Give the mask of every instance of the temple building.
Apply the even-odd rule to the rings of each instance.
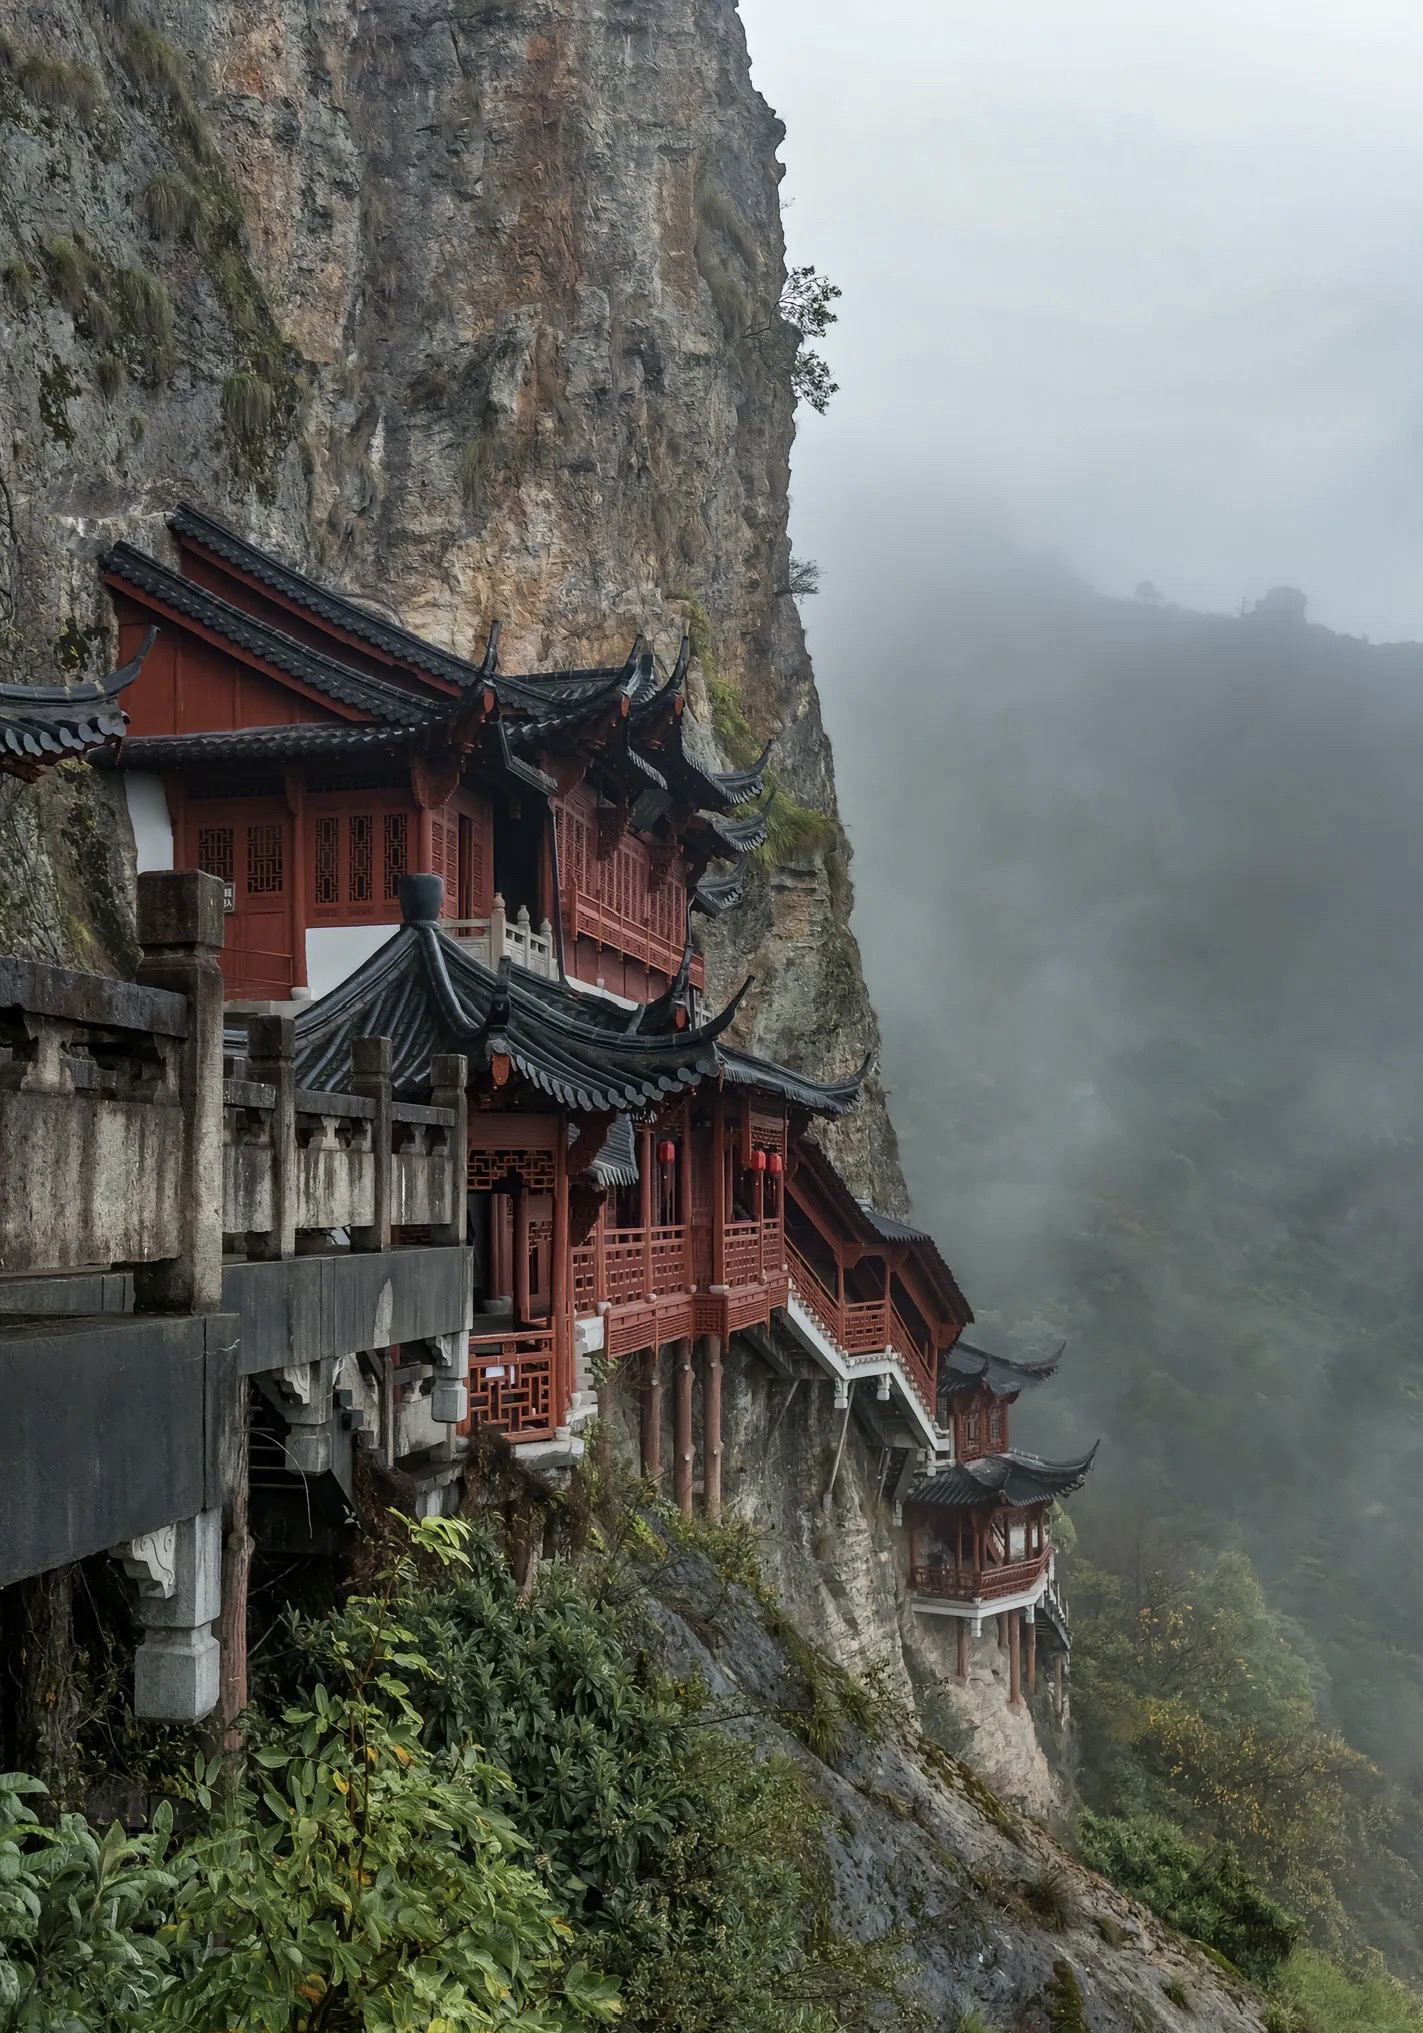
[[[478,662],[458,658],[280,560],[205,512],[185,505],[167,518],[176,564],[120,543],[101,558],[127,663],[103,684],[55,694],[0,688],[0,761],[25,773],[66,752],[120,771],[134,828],[152,996],[133,1064],[182,1062],[188,1087],[136,1085],[171,1141],[188,1120],[191,1175],[222,1183],[205,1217],[222,1232],[189,1240],[190,1286],[236,1346],[250,1429],[222,1459],[251,1459],[241,1490],[192,1489],[191,1451],[175,1447],[170,1481],[206,1508],[251,1503],[258,1540],[297,1556],[339,1532],[361,1448],[374,1449],[427,1512],[455,1502],[471,1428],[494,1427],[531,1468],[566,1469],[609,1390],[631,1410],[642,1473],[684,1510],[720,1516],[724,1484],[723,1375],[729,1344],[741,1335],[786,1377],[830,1384],[843,1448],[852,1423],[880,1451],[880,1497],[901,1538],[908,1610],[927,1632],[956,1620],[958,1672],[988,1617],[1012,1659],[1011,1700],[1035,1681],[1040,1637],[1063,1659],[1068,1621],[1055,1583],[1050,1508],[1083,1483],[1092,1459],[1047,1463],[1008,1446],[1009,1408],[1057,1366],[1007,1362],[963,1340],[974,1314],[933,1237],[852,1193],[817,1134],[857,1106],[867,1065],[824,1078],[752,1055],[731,1042],[742,995],[708,1008],[694,920],[733,909],[768,822],[767,755],[741,771],[711,769],[688,738],[688,642],[666,668],[640,636],[620,664],[506,673],[495,625]],[[54,1032],[40,1071],[10,1081],[18,1096],[38,1082],[61,1115],[109,1108],[103,1025],[76,1074],[70,1012],[98,1007],[89,989],[16,974],[16,1053]],[[10,1191],[10,1261],[58,1275],[71,1257],[88,1278],[144,1259],[143,1206],[108,1213],[93,1233],[44,1241],[43,1196]],[[89,1544],[141,1565],[150,1531],[131,1476],[97,1493]],[[215,1669],[194,1610],[178,1679],[146,1713],[194,1713]],[[33,1539],[53,1557],[73,1528],[53,1505]],[[95,1116],[94,1164],[123,1151]],[[179,1192],[166,1218],[179,1233],[195,1200]],[[129,1109],[122,1137],[157,1134]],[[174,1646],[155,1637],[155,1674]],[[152,1190],[184,1177],[175,1159]]]

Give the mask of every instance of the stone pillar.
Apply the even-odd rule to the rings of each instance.
[[[1010,1705],[1015,1708],[1022,1707],[1021,1664],[1021,1611],[1015,1610],[1008,1613],[1007,1620],[1008,1624]]]
[[[248,1068],[252,1082],[271,1085],[275,1095],[270,1131],[271,1152],[272,1226],[267,1232],[251,1232],[246,1236],[247,1256],[258,1259],[290,1258],[296,1254],[296,1218],[297,1196],[295,1117],[294,1023],[287,1017],[255,1014],[248,1019]]]
[[[432,1058],[431,1071],[432,1083],[431,1104],[436,1107],[451,1110],[457,1119],[450,1133],[451,1197],[452,1221],[431,1228],[431,1242],[440,1245],[463,1245],[466,1240],[467,1218],[467,1144],[468,1140],[467,1061],[463,1055],[439,1055]]]
[[[200,872],[147,871],[138,876],[138,936],[143,949],[137,975],[141,984],[185,995],[189,1008],[189,1032],[181,1047],[179,1084],[185,1121],[182,1231],[178,1256],[165,1262],[136,1267],[134,1274],[136,1310],[208,1313],[220,1307],[222,1276],[223,1070],[223,980],[218,959],[224,936],[223,885],[217,877]]]
[[[707,1519],[714,1523],[720,1520],[722,1512],[722,1473],[723,1455],[722,1422],[723,1348],[721,1336],[709,1335],[704,1338],[703,1393],[704,1508]]]
[[[220,1649],[210,1627],[221,1611],[222,1514],[214,1508],[125,1543],[114,1552],[138,1583],[138,1609],[145,1633],[135,1658],[135,1713],[141,1719],[192,1723],[208,1715],[218,1703],[220,1691]]]
[[[1036,1692],[1036,1663],[1037,1659],[1036,1640],[1036,1620],[1029,1611],[1026,1627],[1026,1666],[1028,1693]]]
[[[956,1630],[956,1676],[961,1683],[966,1683],[969,1677],[970,1661],[968,1624],[963,1617],[955,1618]]]
[[[369,1227],[355,1227],[350,1232],[351,1249],[372,1252],[389,1250],[391,1243],[392,1130],[391,1091],[393,1048],[390,1038],[354,1038],[351,1050],[351,1092],[375,1102],[376,1113],[372,1126],[373,1196],[372,1221]]]
[[[662,1400],[661,1349],[655,1345],[644,1351],[640,1398],[640,1467],[642,1476],[660,1490],[662,1471]]]
[[[684,1514],[690,1515],[693,1507],[694,1452],[693,1439],[693,1410],[694,1376],[691,1338],[683,1337],[673,1342],[674,1398],[674,1462],[673,1466],[674,1500]]]

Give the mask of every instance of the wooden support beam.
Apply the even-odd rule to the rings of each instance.
[[[1021,1658],[1021,1633],[1022,1611],[1015,1610],[1008,1613],[1009,1665],[1010,1706],[1016,1709],[1022,1707]]]
[[[1036,1691],[1036,1662],[1037,1658],[1036,1641],[1036,1620],[1027,1624],[1026,1631],[1026,1668],[1028,1689],[1031,1694]]]
[[[674,1435],[673,1492],[678,1509],[689,1516],[693,1508],[694,1451],[693,1440],[693,1407],[694,1377],[691,1337],[683,1337],[672,1343],[674,1383]]]
[[[662,1400],[661,1349],[656,1344],[643,1352],[640,1400],[640,1467],[642,1476],[660,1490],[662,1471]]]
[[[963,1617],[955,1618],[956,1632],[956,1676],[961,1683],[966,1683],[969,1676],[969,1632],[967,1622]]]
[[[719,1521],[722,1513],[722,1463],[723,1455],[722,1422],[723,1348],[722,1339],[716,1335],[704,1336],[703,1390],[704,1509],[707,1519],[714,1523]]]

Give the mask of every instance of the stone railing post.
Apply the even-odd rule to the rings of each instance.
[[[432,1059],[432,1106],[454,1112],[455,1122],[450,1132],[450,1205],[452,1217],[450,1223],[433,1226],[431,1242],[444,1245],[463,1245],[466,1238],[468,1142],[467,1115],[467,1060],[461,1055],[440,1055]]]
[[[261,1259],[289,1258],[295,1255],[297,1198],[295,1109],[294,1024],[290,1017],[254,1014],[248,1021],[249,1072],[252,1082],[271,1085],[276,1093],[270,1132],[272,1162],[271,1185],[272,1227],[267,1233],[249,1233],[246,1244],[249,1257]]]
[[[179,1252],[173,1259],[135,1268],[135,1299],[140,1309],[201,1313],[219,1310],[222,1287],[223,1047],[223,979],[218,959],[224,936],[223,885],[217,877],[197,871],[148,871],[138,876],[138,935],[143,950],[137,977],[142,984],[184,994],[189,1004],[189,1027],[180,1058],[180,1085],[184,1115],[182,1221]]]
[[[492,900],[489,925],[490,967],[497,971],[505,951],[507,928],[506,904],[502,894],[496,893]]]
[[[393,1046],[389,1037],[353,1039],[351,1051],[352,1077],[351,1092],[376,1102],[376,1115],[372,1125],[373,1183],[373,1221],[369,1227],[353,1228],[350,1232],[352,1250],[385,1251],[391,1246],[391,1214],[393,1178],[391,1097]]]

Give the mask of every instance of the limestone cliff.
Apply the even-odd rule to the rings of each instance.
[[[700,659],[691,694],[712,746],[777,735],[785,823],[736,923],[711,942],[714,988],[757,974],[743,1025],[749,1043],[821,1071],[847,1071],[876,1039],[848,917],[847,849],[835,818],[833,771],[788,575],[787,488],[793,429],[775,151],[784,131],[753,88],[734,0],[480,0],[458,9],[374,0],[4,0],[0,74],[0,629],[5,662],[39,674],[96,664],[105,651],[106,607],[91,561],[118,534],[163,547],[163,512],[190,495],[444,644],[468,652],[500,618],[509,668],[619,654],[639,627],[670,657],[689,621]],[[7,806],[6,936],[37,951],[122,959],[111,803],[84,775]],[[902,1195],[892,1134],[877,1092],[837,1146],[857,1180],[893,1206]]]

